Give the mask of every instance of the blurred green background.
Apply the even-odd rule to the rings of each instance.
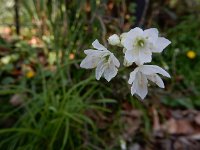
[[[87,0],[0,0],[0,126],[0,149],[5,150],[118,150],[159,150],[200,149],[200,66],[200,0]],[[152,64],[156,64],[167,70],[171,75],[172,79],[164,79],[166,87],[164,90],[154,86],[149,87],[149,94],[143,102],[130,95],[130,86],[126,83],[132,68],[120,69],[118,75],[108,83],[103,79],[96,81],[94,75],[94,71],[84,70],[79,67],[80,62],[85,56],[83,51],[91,47],[91,43],[96,39],[107,46],[107,39],[112,33],[121,34],[136,26],[145,29],[155,27],[159,29],[161,35],[172,41],[171,45],[161,54],[154,55]],[[119,56],[121,52],[115,47],[111,47]]]

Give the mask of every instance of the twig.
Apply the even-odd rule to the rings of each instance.
[[[15,0],[14,11],[15,9],[15,20],[16,32],[18,36],[20,33],[20,27],[19,14],[19,0]]]
[[[140,20],[138,25],[141,26],[144,24],[145,19],[148,8],[149,4],[149,0],[145,0],[146,3],[145,4],[144,10],[142,14],[142,16]]]

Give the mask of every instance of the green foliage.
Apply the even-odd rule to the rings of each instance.
[[[130,94],[126,82],[128,77],[124,76],[118,76],[112,80],[108,87],[105,81],[97,82],[86,71],[79,69],[79,63],[82,57],[84,49],[90,47],[91,43],[94,39],[98,39],[106,45],[107,36],[113,33],[119,33],[120,30],[124,31],[134,24],[135,17],[134,15],[136,6],[134,2],[126,3],[122,0],[112,1],[100,0],[20,0],[20,9],[21,37],[14,37],[8,42],[0,37],[0,47],[6,48],[6,51],[0,51],[0,94],[1,98],[0,123],[0,149],[18,150],[31,149],[56,149],[79,150],[86,149],[119,149],[121,137],[124,125],[120,120],[121,118],[122,104],[125,100],[130,102],[134,108],[140,110],[142,114],[141,118],[142,122],[139,132],[144,137],[139,141],[145,141],[150,135],[152,128],[152,119],[148,109],[145,104],[135,100]],[[162,94],[155,92],[163,104],[171,108],[195,109],[200,107],[200,79],[199,81],[200,72],[199,65],[200,47],[199,43],[200,35],[199,31],[200,23],[199,15],[194,14],[181,18],[177,25],[166,32],[166,37],[172,41],[171,46],[161,55],[155,55],[156,63],[160,63],[164,68],[169,70],[173,80],[166,80],[166,90]],[[13,0],[0,0],[0,19],[1,23],[13,24]],[[87,112],[110,113],[111,111],[106,108],[112,109],[109,125],[102,129],[96,128],[99,124],[98,119],[102,117],[92,118]],[[39,45],[32,45],[28,42],[32,37],[36,37],[41,40]],[[188,59],[187,52],[192,49],[197,55],[195,59]],[[26,73],[30,70],[34,72],[30,78]],[[17,105],[12,103],[13,97],[18,101]],[[71,53],[74,54],[75,58],[69,59]],[[186,12],[193,12],[199,9],[191,10],[190,9]],[[131,67],[126,70],[119,70],[131,72]],[[116,101],[112,99],[117,99],[118,105],[113,105]],[[109,8],[106,4],[110,4]],[[147,22],[151,24],[151,20]]]
[[[172,42],[172,43],[169,50],[164,54],[165,62],[169,67],[172,73],[172,84],[171,90],[175,90],[177,95],[172,95],[170,96],[174,98],[167,98],[163,100],[164,103],[171,106],[175,107],[179,107],[180,106],[186,108],[191,108],[195,107],[199,108],[200,90],[200,82],[199,78],[200,74],[200,67],[199,69],[200,62],[198,58],[199,58],[200,54],[200,48],[199,41],[196,39],[200,39],[200,31],[199,33],[200,20],[198,15],[191,15],[186,17],[182,18],[183,22],[182,20],[177,26],[173,28],[168,31],[168,35]],[[196,56],[193,60],[187,57],[187,52],[190,51],[194,51],[195,54],[196,52]]]
[[[79,69],[78,50],[82,48],[84,43],[87,43],[94,39],[93,36],[99,37],[100,29],[98,26],[101,26],[100,21],[96,19],[93,20],[97,26],[96,28],[91,28],[93,34],[88,34],[88,32],[90,24],[86,13],[82,13],[85,1],[72,1],[72,2],[52,0],[24,0],[20,1],[21,11],[20,13],[22,17],[21,23],[32,22],[31,28],[35,26],[38,29],[37,36],[41,38],[45,44],[40,47],[36,47],[32,46],[25,41],[17,40],[12,43],[12,53],[7,53],[2,57],[5,63],[1,63],[1,84],[2,86],[0,94],[6,101],[2,102],[5,107],[1,110],[0,115],[2,125],[0,131],[0,149],[8,149],[12,150],[29,149],[92,149],[93,144],[97,145],[101,143],[95,132],[97,130],[93,122],[85,113],[92,110],[105,111],[109,111],[104,107],[106,103],[112,103],[116,101],[104,97],[101,86],[97,86],[97,82],[93,78],[86,76],[86,81],[83,70]],[[30,78],[26,76],[26,72],[23,72],[23,66],[30,68],[35,72],[34,76]],[[19,106],[11,106],[12,95],[19,95],[17,101],[20,103]],[[17,81],[11,72],[19,65],[20,74]],[[23,38],[30,38],[31,36],[28,28],[24,28],[22,34]],[[76,54],[77,60],[70,60],[68,55],[72,52]],[[95,13],[97,4],[92,2],[92,9]],[[47,67],[55,67],[53,72]],[[6,122],[12,120],[11,126]],[[93,143],[89,143],[90,139]],[[106,92],[105,87],[103,92]]]
[[[8,24],[13,22],[13,12],[14,0],[1,0],[0,3],[0,15],[1,13],[0,18],[1,21],[0,24],[5,23],[7,23]]]
[[[82,135],[89,136],[96,130],[92,120],[85,115],[85,112],[93,109],[98,110],[106,110],[98,103],[111,103],[114,101],[109,99],[95,100],[92,98],[99,95],[100,87],[97,86],[97,82],[90,78],[86,80],[76,82],[75,80],[71,81],[67,79],[65,69],[60,68],[50,76],[43,70],[42,66],[38,66],[37,75],[33,81],[25,79],[21,81],[21,85],[15,86],[10,84],[6,89],[2,87],[0,94],[2,96],[6,96],[10,94],[17,94],[21,95],[20,100],[22,104],[11,112],[9,106],[6,110],[2,110],[0,114],[1,122],[6,122],[6,120],[15,117],[17,117],[15,125],[11,128],[5,128],[0,130],[0,148],[3,149],[52,149],[82,149],[85,147],[89,148],[89,146],[84,144],[86,142]],[[71,64],[67,64],[64,66],[68,66]],[[6,102],[4,105],[8,105]]]
[[[91,120],[83,114],[85,111],[92,108],[94,106],[89,101],[90,97],[96,93],[95,88],[97,84],[90,79],[83,81],[68,88],[67,92],[60,90],[65,87],[63,87],[58,83],[60,79],[56,74],[54,80],[50,79],[46,80],[42,76],[43,80],[42,89],[37,89],[33,87],[30,89],[23,89],[19,92],[25,93],[26,91],[27,96],[23,100],[23,104],[19,110],[19,108],[12,112],[8,112],[7,114],[1,113],[1,118],[10,117],[18,114],[20,117],[13,128],[6,128],[0,130],[1,139],[0,145],[1,149],[26,149],[33,148],[31,146],[35,145],[34,149],[77,149],[78,145],[82,147],[84,142],[82,136],[86,130],[90,130],[86,128],[87,125],[91,126],[90,131],[94,130],[94,126]],[[90,86],[92,90],[84,91],[86,86]],[[18,92],[18,89],[12,89],[17,92]],[[6,146],[10,145],[9,148]]]

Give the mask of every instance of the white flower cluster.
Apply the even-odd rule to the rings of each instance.
[[[128,31],[130,32],[122,33],[119,37],[116,33],[108,38],[108,44],[115,46],[123,47],[124,59],[124,66],[129,66],[134,63],[138,66],[130,73],[130,77],[128,83],[132,85],[131,88],[131,95],[137,94],[141,99],[144,99],[148,92],[148,80],[152,81],[160,87],[164,89],[164,84],[162,80],[158,74],[160,74],[166,77],[170,78],[170,75],[163,69],[158,66],[154,65],[144,65],[144,63],[148,63],[152,61],[152,53],[161,53],[171,42],[167,39],[163,37],[158,37],[158,31],[156,28],[152,28],[145,30],[141,29],[137,27]],[[101,45],[97,39],[92,44],[96,50],[92,49],[85,50],[84,53],[88,56],[81,62],[80,67],[88,69],[96,68],[96,78],[98,81],[102,75],[109,83],[112,78],[116,76],[119,68],[120,64],[119,60],[114,56],[115,55],[102,45]]]

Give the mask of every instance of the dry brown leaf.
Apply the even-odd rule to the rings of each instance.
[[[163,128],[167,133],[172,134],[190,134],[194,133],[194,129],[190,121],[186,120],[176,120],[173,118],[170,119],[164,124]]]
[[[10,100],[10,103],[14,106],[21,106],[19,105],[23,104],[23,95],[19,94],[16,94],[12,96]]]
[[[198,113],[196,117],[194,119],[197,124],[200,125],[200,113]]]
[[[122,112],[121,123],[125,125],[124,128],[123,136],[126,141],[129,140],[127,141],[131,141],[134,136],[136,132],[139,128],[141,123],[141,112],[138,110],[133,109],[130,111],[124,111]]]

